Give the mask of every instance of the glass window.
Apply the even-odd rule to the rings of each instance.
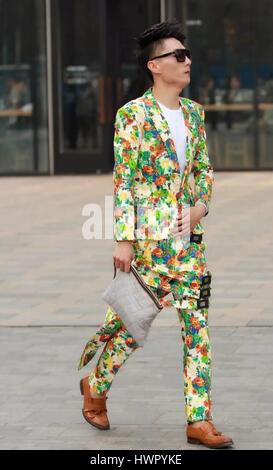
[[[101,44],[100,23],[97,18],[98,6],[97,1],[83,0],[77,2],[73,0],[59,0],[60,36],[61,41],[62,99],[62,118],[61,141],[61,150],[88,150],[99,151],[102,147],[102,126],[103,120],[100,114],[101,95],[104,91],[101,75]]]
[[[253,15],[252,2],[248,0],[206,0],[186,0],[186,29],[187,43],[192,51],[192,62],[190,91],[189,97],[205,105],[206,115],[206,126],[208,141],[208,147],[214,167],[220,169],[250,169],[255,167],[255,128],[256,124],[254,116],[255,67],[253,61],[253,55],[255,39],[255,30],[253,26]]]
[[[273,157],[272,153],[273,141],[273,63],[272,59],[273,55],[272,32],[273,16],[273,4],[271,0],[260,0],[255,6],[255,13],[257,33],[256,51],[255,55],[258,65],[258,118],[259,140],[259,164],[260,168],[269,169],[273,169]]]
[[[46,49],[44,0],[25,0],[21,2],[14,0],[0,0],[0,7],[0,107],[0,173],[4,174],[21,173],[48,172],[48,153],[46,79]]]
[[[117,101],[119,106],[143,94],[150,85],[150,83],[146,76],[139,67],[134,52],[136,45],[135,39],[144,30],[149,27],[154,23],[160,22],[160,2],[157,0],[151,0],[148,2],[144,0],[135,0],[133,3],[126,0],[120,0],[119,28],[119,42],[120,46],[119,57],[119,78],[118,97]]]

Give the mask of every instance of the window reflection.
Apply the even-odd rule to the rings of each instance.
[[[252,11],[249,1],[239,0],[225,0],[221,2],[214,0],[187,0],[186,16],[187,32],[187,42],[192,50],[193,55],[190,91],[190,97],[204,104],[206,116],[206,127],[208,142],[208,147],[213,165],[216,169],[241,168],[254,168],[254,125],[254,72],[252,55],[254,39],[254,32],[250,22]]]
[[[64,146],[68,149],[86,149],[91,148],[96,149],[101,145],[100,136],[98,106],[98,76],[94,73],[86,66],[69,66],[65,69],[63,89],[63,113],[64,135]]]
[[[272,38],[273,5],[271,1],[261,0],[256,4],[256,15],[258,39],[258,52],[256,56],[258,71],[258,117],[259,147],[259,164],[261,168],[268,168],[273,169],[273,157],[272,153],[273,137],[273,63],[272,59],[273,55]]]
[[[99,103],[101,92],[105,93],[105,89],[100,89],[102,50],[100,42],[100,24],[97,18],[98,12],[98,1],[82,0],[78,3],[74,0],[58,0],[60,27],[61,62],[62,74],[61,80],[62,86],[62,134],[61,144],[62,150],[101,151],[102,147],[102,124],[99,113],[102,107]]]
[[[119,37],[120,48],[119,53],[119,78],[119,89],[117,99],[117,105],[119,106],[143,94],[150,84],[145,75],[137,64],[134,54],[136,43],[134,40],[143,30],[152,24],[160,21],[160,4],[159,0],[149,0],[149,3],[142,0],[135,0],[133,3],[126,0],[120,0],[119,5],[120,10],[119,19],[120,22]]]
[[[0,4],[0,35],[2,47],[0,49],[0,173],[18,173],[48,171],[47,130],[47,107],[42,105],[46,100],[46,75],[44,69],[46,63],[45,56],[45,13],[43,0],[25,0],[19,3],[15,0],[2,0]],[[33,28],[28,28],[30,20]]]

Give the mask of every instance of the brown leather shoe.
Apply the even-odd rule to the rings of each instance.
[[[224,435],[216,429],[212,421],[200,421],[199,427],[188,424],[186,431],[187,437],[187,441],[192,444],[202,444],[207,447],[212,448],[224,448],[229,447],[233,445],[233,440],[229,437]]]
[[[92,398],[90,394],[89,377],[87,376],[80,380],[80,387],[81,393],[84,397],[83,408],[82,410],[83,416],[88,423],[97,428],[101,430],[106,430],[110,429],[110,426],[107,415],[106,400],[109,398],[105,395],[100,398]]]

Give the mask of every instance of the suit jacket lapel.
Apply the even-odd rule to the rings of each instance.
[[[159,137],[163,142],[166,149],[169,154],[170,158],[176,161],[179,169],[179,163],[173,140],[171,136],[169,127],[167,122],[161,110],[159,105],[152,92],[151,87],[143,94],[143,99],[146,109],[146,119],[155,127]],[[191,114],[189,108],[187,107],[185,99],[181,96],[180,103],[184,118],[185,125],[186,139],[186,162],[183,174],[183,179],[189,171],[190,165],[190,154],[191,132],[191,128],[192,124],[191,119]]]

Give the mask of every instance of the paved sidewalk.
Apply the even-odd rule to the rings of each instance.
[[[81,232],[83,223],[82,208],[89,203],[100,203],[104,208],[104,196],[112,194],[112,180],[110,174],[93,176],[65,176],[26,178],[1,178],[0,195],[1,232],[0,237],[0,340],[1,344],[0,449],[201,449],[186,443],[182,367],[182,346],[176,309],[165,309],[155,321],[145,348],[136,351],[123,367],[114,381],[108,400],[110,431],[100,431],[87,425],[81,416],[82,399],[79,389],[79,381],[96,363],[98,353],[89,365],[78,373],[77,365],[84,344],[104,319],[106,308],[100,294],[113,276],[112,263],[113,240],[84,240]],[[273,449],[273,317],[272,313],[273,287],[273,172],[249,172],[223,173],[215,172],[215,182],[210,214],[204,220],[207,261],[213,277],[210,317],[213,363],[213,407],[215,423],[219,429],[233,437],[236,449]]]

